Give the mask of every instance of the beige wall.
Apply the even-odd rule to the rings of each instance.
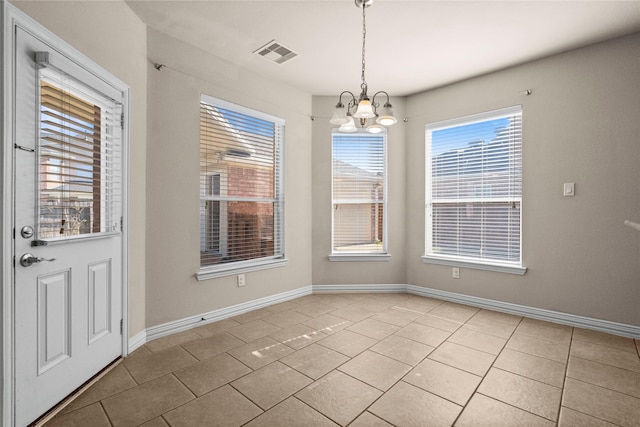
[[[388,195],[388,220],[388,250],[392,258],[388,261],[349,262],[339,261],[329,261],[328,257],[331,252],[331,138],[332,126],[329,121],[337,101],[337,96],[313,96],[313,114],[315,118],[313,122],[313,214],[312,218],[313,230],[313,284],[389,284],[406,283],[405,207],[406,203],[405,165],[406,149],[406,125],[402,120],[405,114],[405,99],[401,97],[392,97],[391,102],[394,108],[394,113],[399,120],[394,126],[389,127],[388,136]],[[349,88],[336,88],[336,93],[340,90]]]
[[[407,174],[407,279],[410,284],[528,306],[640,326],[640,233],[622,224],[625,219],[640,220],[640,63],[640,33],[595,45],[409,97],[407,101],[408,114],[406,162]],[[424,251],[424,127],[426,123],[517,105],[523,105],[523,262],[529,271],[523,276],[466,269],[462,269],[460,279],[451,279],[451,267],[423,264],[420,258]],[[562,197],[564,182],[576,182],[576,197]],[[525,89],[534,90],[530,97],[523,94]]]
[[[308,219],[311,215],[311,95],[285,85],[266,80],[253,72],[240,68],[150,28],[148,34],[148,99],[147,238],[147,327],[153,326],[259,298],[311,285],[311,228]],[[194,276],[199,268],[199,101],[201,93],[219,98],[285,119],[285,252],[288,266],[246,273],[246,287],[237,287],[235,275],[198,282]],[[160,71],[155,69],[153,61],[168,66]]]
[[[129,220],[130,240],[128,264],[129,268],[129,335],[132,336],[145,329],[145,243],[146,197],[146,147],[147,141],[146,108],[147,86],[146,51],[146,27],[123,1],[114,0],[109,2],[81,1],[16,1],[12,3],[52,32],[130,86],[131,90],[130,123],[130,213]]]

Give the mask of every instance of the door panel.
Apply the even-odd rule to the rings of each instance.
[[[111,297],[110,299],[112,285],[111,280],[111,260],[100,262],[88,266],[89,272],[89,299],[88,303],[89,309],[89,317],[88,321],[89,325],[89,345],[93,343],[111,332]]]
[[[70,270],[43,275],[37,278],[38,284],[38,329],[37,336],[39,357],[38,368],[38,375],[42,375],[47,371],[71,356],[71,333],[70,329],[71,313],[71,293]]]
[[[121,98],[114,99],[114,92],[95,88],[96,78],[84,68],[75,64],[50,45],[18,27],[16,31],[15,96],[16,125],[14,159],[15,230],[32,227],[34,236],[17,232],[15,237],[14,332],[15,423],[19,426],[31,423],[123,353],[119,322],[122,317],[122,234],[120,228],[122,197]],[[21,264],[23,254],[32,254],[31,263]]]

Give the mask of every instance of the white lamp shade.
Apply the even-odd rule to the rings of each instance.
[[[394,117],[392,107],[389,105],[385,105],[383,108],[382,113],[376,120],[377,123],[382,125],[385,126],[390,126],[396,123],[397,123],[397,119]]]
[[[332,118],[330,119],[330,123],[334,125],[342,125],[348,122],[349,120],[346,113],[346,107],[342,106],[343,107],[336,107],[333,114]]]
[[[377,124],[373,124],[375,125],[368,126],[367,129],[368,132],[373,134],[377,134],[383,132],[384,128],[381,126]]]
[[[353,117],[349,116],[347,117],[348,121],[340,126],[338,130],[341,132],[350,133],[356,132],[357,130]]]
[[[353,117],[358,118],[371,118],[376,117],[370,100],[365,98],[360,101],[358,105],[357,109]]]

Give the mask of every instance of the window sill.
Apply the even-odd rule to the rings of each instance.
[[[365,262],[384,261],[388,261],[391,259],[391,255],[386,253],[382,254],[329,254],[329,261],[336,262]]]
[[[286,266],[289,261],[285,258],[278,258],[276,259],[262,260],[262,261],[242,263],[242,265],[237,264],[204,268],[197,272],[195,276],[198,281],[213,279],[233,275],[266,269]]]
[[[449,258],[430,256],[422,256],[422,263],[445,265],[449,266],[483,270],[520,275],[524,275],[528,268],[519,266],[507,264],[499,264],[474,262],[453,258]]]

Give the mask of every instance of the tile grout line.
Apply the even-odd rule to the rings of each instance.
[[[592,345],[599,347],[603,347],[612,350],[619,351],[623,353],[627,353],[636,355],[640,356],[637,352],[632,350],[628,351],[619,347],[617,347],[597,342],[586,340],[587,339],[574,338],[575,340],[576,341],[587,344]]]
[[[111,419],[111,418],[106,410],[106,409],[103,404],[102,400],[99,400],[97,403],[99,404],[109,423],[111,427],[114,427],[114,425]]]
[[[469,403],[478,392],[479,388],[485,380],[486,377],[492,368],[494,367],[495,363],[511,338],[514,334],[520,324],[522,323],[523,318],[522,316],[520,320],[513,330],[510,335],[506,340],[499,353],[498,353],[489,367],[483,375],[480,381],[462,409],[452,424],[452,427],[457,422],[464,412],[467,407]],[[490,398],[490,396],[486,396]]]
[[[560,422],[560,418],[565,397],[566,387],[566,382],[568,375],[568,370],[569,362],[571,355],[571,351],[573,344],[575,332],[575,328],[572,327],[570,341],[569,346],[569,350],[567,353],[566,361],[563,378],[562,385],[562,391],[558,409],[558,418],[556,421],[556,426],[559,426]]]
[[[636,399],[640,401],[640,397],[633,395],[608,387],[588,381],[585,379],[576,378],[566,375],[566,378],[570,378],[573,380],[578,381],[607,390],[627,396]],[[626,371],[633,374],[638,374],[640,377],[640,372],[633,371],[628,369],[617,366],[607,364],[602,362],[596,361],[582,357],[576,356],[569,356],[571,357],[593,363],[601,364],[605,366]]]
[[[538,358],[542,359],[546,361],[553,362],[559,364],[566,365],[566,363],[553,359],[540,355],[529,353],[528,352],[512,348],[507,348],[505,347],[507,350],[522,354],[528,355],[529,356]],[[551,385],[553,384],[548,384]]]
[[[565,407],[567,408],[585,415],[589,417],[597,419],[616,426],[620,427],[624,427],[622,425],[610,420],[606,420],[595,415],[583,412],[579,410],[569,407]],[[614,391],[616,390],[611,390],[582,380],[569,377],[570,378],[574,381],[575,381],[592,386],[600,388],[607,390],[613,391],[617,393],[624,394],[622,393]]]
[[[560,426],[560,416],[562,413],[562,409],[564,401],[565,393],[566,393],[567,375],[569,372],[569,360],[571,357],[571,348],[573,345],[573,339],[576,332],[575,328],[571,328],[571,337],[569,340],[569,350],[567,353],[567,362],[564,367],[564,374],[562,377],[562,393],[560,396],[560,402],[558,406],[558,418],[556,421],[556,426]]]
[[[606,420],[596,416],[568,407],[566,407],[566,408],[578,413],[579,413],[588,417],[596,419],[605,423],[610,424],[613,426],[620,427],[626,427],[612,421]]]

